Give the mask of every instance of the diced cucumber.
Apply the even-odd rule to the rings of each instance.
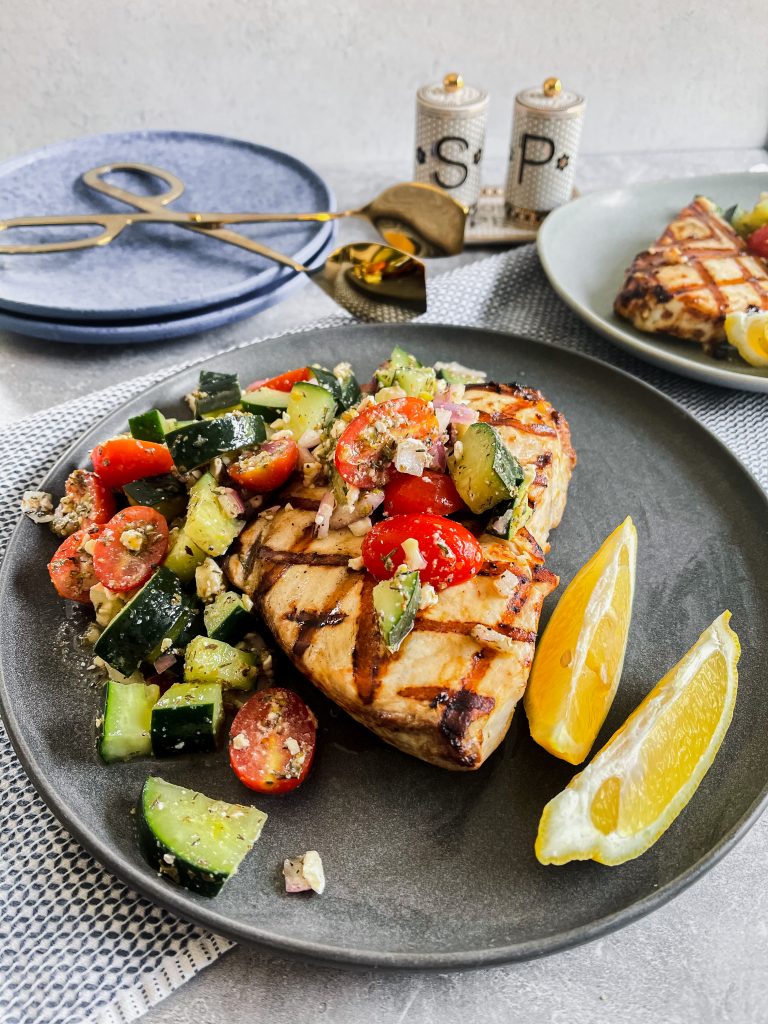
[[[178,617],[161,640],[146,657],[147,661],[153,663],[165,652],[172,649],[177,650],[185,646],[191,640],[193,636],[203,632],[202,611],[200,603],[196,597],[184,593],[179,609]],[[199,627],[196,632],[192,632],[195,626]]]
[[[123,490],[130,504],[150,507],[161,513],[167,520],[172,520],[184,514],[187,504],[187,491],[183,484],[171,474],[163,474],[144,478],[125,485]]]
[[[340,382],[332,372],[314,363],[309,369],[310,369],[317,383],[321,386],[326,388],[333,396],[338,406],[341,403],[342,395]]]
[[[167,433],[165,438],[176,468],[181,472],[185,473],[205,465],[215,457],[259,444],[266,439],[266,431],[263,419],[250,413],[229,413],[212,419],[194,421]]]
[[[250,609],[246,607],[245,601],[251,600],[233,591],[228,591],[222,594],[217,595],[213,602],[207,605],[204,610],[204,621],[207,634],[211,639],[232,643],[239,641],[247,631],[252,621]]]
[[[263,387],[253,391],[242,393],[241,406],[247,411],[262,417],[266,423],[271,423],[286,411],[289,399],[289,393],[278,391],[267,387]]]
[[[373,589],[373,604],[379,628],[384,644],[391,653],[397,651],[405,638],[412,630],[421,599],[421,588],[419,574],[416,570],[411,572],[397,572],[391,579],[380,581]]]
[[[235,408],[240,404],[241,394],[238,375],[206,371],[200,371],[198,388],[190,396],[193,414],[197,417],[216,415]]]
[[[425,394],[430,398],[434,396],[436,391],[436,373],[431,367],[401,367],[396,370],[394,375],[393,384],[403,389],[408,396],[420,397]]]
[[[336,400],[326,388],[310,382],[300,382],[294,385],[289,395],[288,414],[289,428],[296,442],[309,430],[323,431],[333,419],[337,406]]]
[[[99,754],[105,762],[123,761],[138,756],[150,756],[152,752],[150,728],[152,710],[160,695],[158,685],[141,682],[123,683],[108,679],[104,687],[103,719],[101,725],[99,744]]]
[[[216,557],[224,554],[243,528],[244,522],[229,513],[220,500],[219,486],[211,474],[205,473],[191,488],[188,512],[184,532],[206,555]]]
[[[235,874],[240,864],[261,834],[267,815],[254,807],[214,800],[198,792],[169,783],[156,776],[150,776],[145,782],[139,802],[138,815],[140,848],[151,867],[170,880],[199,894],[210,897],[218,894],[226,881]]]
[[[458,457],[455,453],[448,459],[449,472],[461,497],[473,513],[478,514],[485,512],[502,502],[514,500],[524,477],[523,471],[517,459],[510,453],[497,429],[488,423],[473,423],[461,435],[461,453]]]
[[[165,443],[165,434],[168,428],[166,419],[160,411],[155,408],[137,416],[129,418],[129,428],[133,439],[149,441],[156,443]]]
[[[528,492],[536,474],[535,467],[528,466],[524,468],[524,479],[517,491],[514,501],[508,507],[492,511],[490,520],[485,530],[490,534],[511,540],[528,522],[533,512],[528,503]]]
[[[435,366],[438,376],[444,380],[449,384],[460,384],[481,383],[486,380],[486,374],[482,371],[474,370],[456,362],[436,362]]]
[[[192,640],[186,650],[184,668],[184,683],[217,684],[226,688],[249,689],[258,677],[260,666],[258,658],[250,652],[242,651],[224,642],[207,637],[199,636]]]
[[[389,360],[376,369],[375,375],[379,388],[392,386],[396,371],[400,368],[418,368],[422,365],[415,356],[407,352],[398,345],[393,350]]]
[[[94,653],[122,674],[129,675],[137,669],[139,665],[160,643],[177,621],[184,602],[180,579],[166,567],[160,567],[126,605],[110,622],[94,645]]]
[[[340,368],[332,372],[314,363],[310,368],[319,384],[329,390],[334,397],[339,408],[344,410],[356,404],[362,396],[357,380],[348,364],[342,364]]]
[[[207,556],[206,552],[195,543],[186,531],[186,523],[175,533],[171,532],[170,544],[169,549],[163,564],[185,583],[189,584],[194,580],[196,568],[204,562]]]
[[[223,719],[222,686],[215,684],[202,685],[183,683],[175,683],[167,690],[154,706],[151,717],[151,736],[153,753],[158,756],[171,756],[183,753],[213,751],[216,747],[216,742]]]

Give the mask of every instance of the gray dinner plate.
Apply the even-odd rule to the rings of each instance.
[[[633,258],[659,238],[669,221],[697,195],[704,194],[726,209],[737,203],[748,209],[753,207],[761,191],[768,190],[768,172],[747,172],[701,176],[632,185],[624,188],[587,195],[561,207],[548,216],[538,234],[538,252],[546,274],[557,293],[591,327],[637,357],[671,371],[715,385],[768,393],[768,369],[749,366],[733,349],[724,360],[709,357],[698,343],[642,332],[614,313],[613,305]]]
[[[645,856],[613,870],[590,862],[544,868],[534,858],[533,845],[542,808],[576,772],[532,743],[521,707],[501,748],[475,773],[453,773],[430,766],[385,745],[322,697],[282,658],[277,659],[276,681],[299,689],[319,718],[318,756],[308,781],[291,796],[269,798],[243,789],[229,769],[226,754],[102,765],[93,743],[100,696],[77,640],[87,617],[56,598],[45,568],[57,542],[47,530],[22,520],[8,548],[0,594],[0,689],[7,729],[30,778],[60,820],[96,858],[135,889],[192,921],[233,938],[314,959],[405,968],[452,968],[531,958],[596,937],[655,908],[682,890],[722,857],[756,819],[765,801],[768,782],[768,703],[765,698],[768,549],[766,497],[738,461],[687,413],[647,385],[583,355],[506,334],[453,326],[335,327],[256,344],[199,365],[238,371],[244,381],[317,360],[329,365],[348,357],[363,378],[399,343],[426,361],[458,359],[486,370],[492,379],[538,386],[569,419],[578,458],[563,522],[553,534],[548,564],[561,577],[561,587],[545,605],[545,620],[566,583],[616,525],[631,513],[640,537],[633,623],[621,687],[598,742],[602,743],[723,609],[730,608],[743,648],[735,716],[716,761],[681,817]],[[149,772],[227,800],[251,801],[270,814],[264,833],[235,878],[211,901],[177,888],[148,869],[138,852],[131,809]],[[124,427],[128,416],[153,406],[181,415],[181,397],[197,379],[198,367],[168,378],[91,429],[57,464],[43,486],[58,493],[72,467],[85,464],[90,447]],[[286,896],[281,887],[282,858],[314,848],[322,854],[329,883],[324,896]]]

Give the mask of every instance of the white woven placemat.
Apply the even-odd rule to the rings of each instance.
[[[158,908],[122,885],[85,853],[52,816],[27,780],[4,732],[0,730],[0,1020],[5,1024],[128,1024],[233,945],[229,940],[205,933]],[[554,294],[541,271],[534,248],[530,246],[436,276],[430,287],[430,313],[422,321],[499,328],[588,353],[633,372],[678,401],[730,446],[768,491],[768,396],[712,388],[653,368],[610,346],[581,323]],[[0,435],[0,557],[18,517],[18,501],[23,490],[38,482],[58,457],[87,427],[125,400],[139,393],[164,374],[131,380],[13,424]],[[353,322],[342,314],[305,328]]]

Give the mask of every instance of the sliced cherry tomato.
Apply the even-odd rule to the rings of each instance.
[[[114,591],[124,591],[132,589],[144,583],[164,558],[168,547],[168,528],[165,518],[157,511],[149,507],[137,505],[118,512],[103,530],[94,547],[93,564],[96,576],[103,585]]]
[[[384,510],[388,516],[413,513],[431,513],[442,516],[448,516],[466,507],[449,475],[432,471],[425,471],[421,477],[400,473],[393,473],[385,488]]]
[[[335,453],[336,468],[346,482],[358,488],[382,487],[388,480],[397,442],[406,438],[421,440],[428,444],[437,439],[440,430],[433,410],[423,399],[407,397],[390,400],[365,408],[346,428],[339,438]]]
[[[313,713],[295,692],[282,688],[270,688],[258,692],[246,702],[236,715],[231,725],[229,737],[229,753],[231,766],[241,782],[251,789],[267,793],[284,793],[297,788],[308,774],[315,752],[317,723]]]
[[[95,447],[90,455],[96,474],[108,487],[119,488],[138,479],[170,472],[173,465],[169,450],[165,445],[131,438],[115,438]]]
[[[92,524],[105,524],[114,515],[116,508],[114,496],[109,489],[94,473],[78,468],[70,474],[65,484],[65,494],[59,503],[55,511],[52,525],[55,532],[61,535],[71,534]]]
[[[768,260],[768,224],[760,227],[749,236],[747,243],[749,250],[755,255],[764,259]]]
[[[61,597],[83,603],[88,603],[90,588],[98,582],[94,569],[92,554],[86,548],[90,541],[96,542],[102,530],[101,526],[93,524],[70,535],[59,547],[48,565],[48,572],[55,588]]]
[[[377,523],[364,538],[362,554],[366,568],[378,579],[391,578],[397,566],[406,561],[402,543],[412,537],[418,542],[421,554],[427,565],[419,571],[422,582],[448,586],[463,582],[477,574],[483,563],[483,554],[480,544],[470,531],[458,523],[433,514],[421,513],[395,516]]]
[[[246,489],[258,493],[264,493],[282,486],[298,465],[298,445],[291,438],[280,438],[261,444],[257,450],[242,453],[228,468],[229,474],[236,483]]]
[[[282,392],[290,392],[294,384],[301,381],[307,381],[311,379],[311,372],[309,368],[305,367],[286,372],[273,378],[260,380],[251,383],[245,390],[249,392],[265,387]]]

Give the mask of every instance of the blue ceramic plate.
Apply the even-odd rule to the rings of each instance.
[[[283,267],[278,280],[239,299],[184,313],[155,318],[97,321],[49,320],[0,310],[0,329],[47,340],[75,344],[118,344],[151,342],[182,337],[245,319],[281,301],[306,282],[305,276]],[[308,266],[316,266],[334,248],[337,228],[333,225],[319,252],[305,261]]]
[[[70,252],[35,255],[0,256],[0,309],[43,319],[96,320],[153,319],[230,302],[277,285],[291,276],[290,271],[247,251],[181,228],[157,224],[138,224],[127,229],[109,246]],[[0,166],[0,217],[76,212],[127,212],[128,206],[94,192],[79,181],[83,171],[106,163],[135,161],[170,170],[184,181],[187,191],[169,208],[230,211],[297,212],[334,209],[334,199],[326,183],[309,167],[287,154],[245,141],[201,133],[152,131],[101,135],[59,144],[13,159]],[[242,225],[237,230],[301,261],[311,258],[331,236],[330,224]],[[117,172],[108,180],[134,192],[161,191],[168,187],[146,178]]]

